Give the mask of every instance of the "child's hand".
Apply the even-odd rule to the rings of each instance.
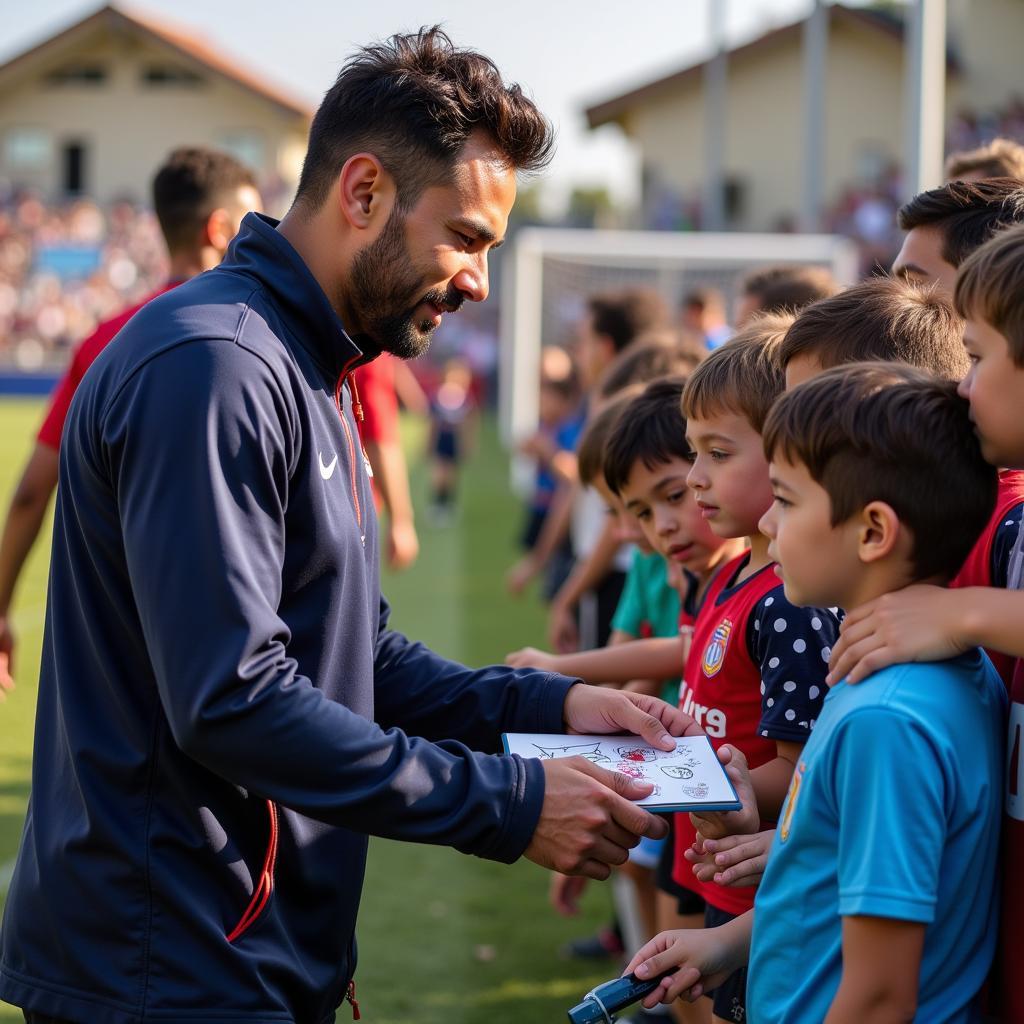
[[[556,671],[554,656],[535,648],[527,647],[520,650],[512,652],[506,656],[504,663],[514,668],[535,668],[551,672]]]
[[[693,847],[684,851],[684,858],[692,864],[695,876],[702,882],[711,882],[728,887],[741,887],[758,885],[765,870],[775,830],[771,829],[752,836],[737,835],[718,840],[703,840],[700,836]]]
[[[669,1003],[680,997],[693,1002],[706,991],[714,988],[726,979],[735,969],[728,944],[722,941],[719,928],[704,929],[682,929],[663,932],[653,938],[637,952],[625,969],[624,974],[634,973],[642,980],[676,968],[675,973],[668,976],[643,1000],[642,1005],[650,1010],[660,1002]]]
[[[916,585],[889,593],[849,611],[840,629],[840,637],[831,654],[827,684],[832,685],[843,680],[853,684],[890,665],[903,662],[945,660],[961,654],[972,645],[962,634],[963,610],[967,592],[930,585]]]
[[[579,900],[588,883],[588,879],[583,876],[569,876],[553,871],[549,888],[549,901],[552,907],[562,916],[575,916],[579,911]]]
[[[724,745],[718,749],[718,756],[735,788],[742,805],[740,810],[724,812],[710,812],[702,814],[691,813],[690,819],[700,835],[706,839],[720,839],[733,835],[750,835],[759,831],[760,820],[756,797],[751,781],[749,768],[745,757],[739,749],[730,745]]]
[[[548,641],[555,651],[561,654],[574,653],[578,648],[578,632],[573,608],[562,605],[556,601],[550,607],[548,618]]]
[[[537,568],[531,556],[523,556],[507,573],[505,578],[506,588],[510,594],[517,596],[521,594],[537,574]]]

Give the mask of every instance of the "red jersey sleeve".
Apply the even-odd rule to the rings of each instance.
[[[149,301],[174,287],[178,282],[171,282],[150,295],[144,301],[125,310],[115,317],[100,324],[95,331],[81,342],[75,351],[68,369],[58,383],[50,399],[50,405],[37,435],[37,441],[59,451],[62,432],[72,398],[86,371],[99,354],[136,313]]]
[[[362,442],[392,443],[398,440],[398,405],[394,382],[393,356],[383,354],[371,362],[356,369],[354,375],[359,394],[364,416],[361,426]]]

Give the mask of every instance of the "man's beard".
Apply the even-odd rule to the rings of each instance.
[[[381,349],[403,359],[417,358],[428,349],[435,326],[430,316],[416,321],[415,312],[420,304],[428,303],[454,311],[462,305],[464,295],[452,286],[446,291],[435,289],[421,294],[422,281],[413,268],[404,237],[404,220],[396,207],[378,239],[356,254],[351,271],[347,299],[361,330]]]

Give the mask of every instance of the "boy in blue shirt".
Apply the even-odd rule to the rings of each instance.
[[[974,648],[947,662],[893,665],[862,688],[841,682],[832,689],[796,769],[753,912],[706,933],[665,932],[641,949],[627,968],[642,977],[679,967],[645,1002],[695,996],[749,959],[748,1020],[797,1024],[910,1020],[965,1022],[975,1018],[975,1001],[993,957],[1005,689],[985,655]],[[763,434],[771,466],[774,504],[761,523],[791,602],[852,607],[917,582],[943,583],[955,573],[991,514],[997,474],[982,458],[965,403],[950,384],[898,364],[857,364],[832,370],[782,396],[771,412]]]

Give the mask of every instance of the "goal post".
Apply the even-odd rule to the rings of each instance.
[[[502,269],[502,297],[500,315],[499,420],[503,444],[509,447],[535,430],[538,420],[539,355],[543,344],[566,344],[590,294],[603,290],[643,284],[659,290],[674,311],[687,291],[699,287],[715,287],[723,293],[728,309],[733,307],[742,277],[752,269],[778,263],[817,265],[829,268],[840,284],[852,284],[858,279],[858,254],[853,241],[834,235],[621,231],[529,227],[519,231]],[[522,466],[513,478],[522,481]]]

